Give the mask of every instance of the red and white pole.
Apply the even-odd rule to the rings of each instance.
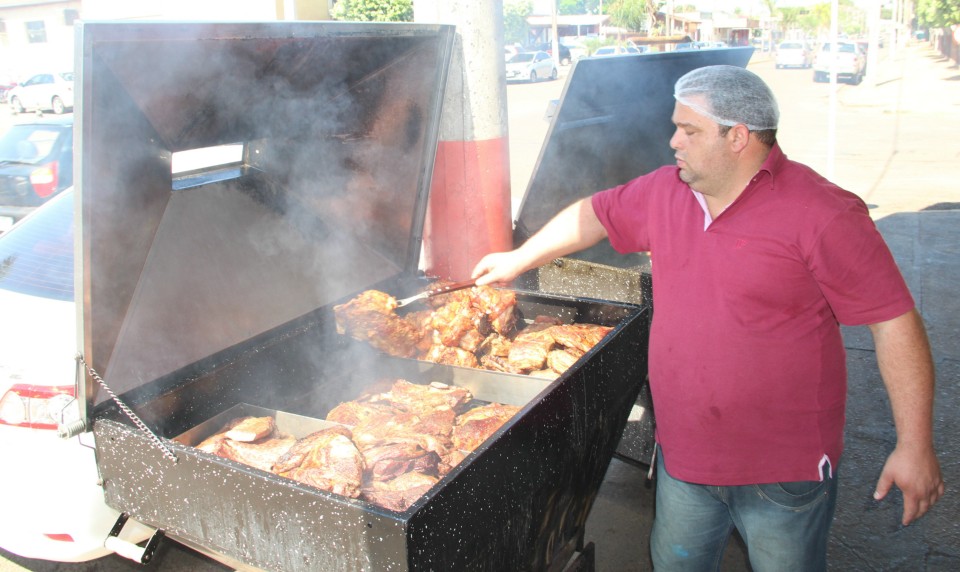
[[[458,281],[468,278],[473,267],[487,252],[509,250],[512,246],[511,202],[507,132],[506,86],[504,73],[502,0],[414,0],[415,21],[423,23],[455,24],[456,38],[447,79],[440,125],[439,140],[424,234],[424,268],[428,275]]]

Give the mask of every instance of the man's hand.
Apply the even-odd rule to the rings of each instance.
[[[914,450],[908,447],[897,446],[888,458],[881,473],[874,495],[875,500],[882,500],[894,484],[901,489],[903,496],[903,509],[902,524],[906,526],[926,513],[944,494],[945,485],[936,455],[932,449],[922,450]]]
[[[515,251],[491,253],[483,257],[474,268],[471,277],[477,279],[477,285],[497,284],[506,285],[527,269],[526,260]]]
[[[902,523],[904,527],[928,511],[944,493],[945,486],[933,444],[933,411],[935,376],[931,353],[923,322],[918,312],[914,309],[896,318],[869,326],[874,338],[878,363],[890,400],[897,433],[897,445],[887,460],[881,473],[874,496],[878,500],[884,498],[894,484],[902,490],[904,501]]]

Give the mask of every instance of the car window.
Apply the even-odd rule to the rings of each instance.
[[[534,54],[530,53],[520,53],[515,55],[510,59],[508,63],[518,63],[529,62],[533,61]]]
[[[11,229],[0,236],[0,289],[57,300],[69,301],[74,299],[73,193],[68,191],[55,197]]]
[[[20,125],[13,125],[0,139],[0,161],[8,161],[31,164],[36,164],[46,159],[53,149],[63,131],[59,129],[42,125],[24,124]]]
[[[839,47],[839,51],[842,53],[855,53],[856,49],[856,47],[852,44],[840,44]]]
[[[802,45],[798,43],[785,43],[781,44],[780,49],[802,49]]]
[[[64,72],[59,74],[60,77],[65,81],[72,82],[74,78],[73,76],[74,76],[73,72]]]

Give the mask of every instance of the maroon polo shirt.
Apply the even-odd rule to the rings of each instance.
[[[653,265],[653,321],[649,354],[649,373],[659,442],[667,469],[674,478],[701,484],[730,485],[820,479],[819,467],[825,459],[835,465],[842,451],[846,384],[845,353],[838,323],[860,325],[890,320],[911,310],[915,304],[894,260],[861,199],[786,157],[776,145],[742,194],[705,229],[705,213],[690,188],[679,179],[676,166],[666,167],[593,196],[592,205],[617,252],[650,251]]]

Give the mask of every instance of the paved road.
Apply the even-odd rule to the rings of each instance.
[[[775,70],[772,62],[759,58],[749,67],[768,81],[780,100],[782,116],[779,138],[787,154],[825,173],[834,165],[833,179],[875,206],[873,212],[884,232],[904,238],[893,244],[898,257],[914,256],[916,272],[907,277],[917,291],[933,292],[944,283],[928,275],[924,246],[941,234],[931,234],[927,242],[912,239],[918,225],[904,218],[938,205],[960,204],[960,147],[956,136],[960,114],[960,73],[926,47],[912,47],[898,53],[896,58],[883,58],[876,77],[858,86],[841,85],[837,87],[836,156],[832,162],[827,154],[830,85],[813,83],[810,70]],[[957,570],[960,542],[943,515],[956,514],[956,502],[944,502],[932,519],[904,531],[895,529],[890,508],[870,514],[879,521],[875,529],[858,526],[870,501],[851,498],[839,524],[833,549],[841,569],[896,570]],[[617,461],[613,462],[588,523],[587,537],[597,543],[597,569],[601,572],[647,569],[646,540],[652,515],[651,489],[643,477],[645,470]],[[560,97],[567,68],[558,81],[508,86],[511,176],[515,208],[534,168],[549,123],[543,119],[549,102]],[[955,345],[957,329],[956,311],[936,312],[934,308],[943,292],[921,298],[930,308],[922,313],[932,326],[931,336],[950,388],[960,386]],[[116,556],[85,564],[63,564],[23,559],[0,552],[0,572],[29,570],[35,572],[140,571],[140,566]],[[229,569],[178,545],[167,543],[152,566],[167,572],[185,571],[217,572]],[[881,395],[872,394],[878,405],[863,415],[854,410],[875,446],[890,432]],[[938,408],[938,433],[941,444],[956,442],[957,432],[953,416]],[[723,570],[746,570],[742,549],[736,544],[728,550]],[[847,340],[856,360],[868,362],[872,355],[854,331]],[[847,471],[851,490],[872,486],[873,474],[853,476]],[[948,483],[957,482],[956,453],[944,460]],[[852,390],[872,375],[866,363],[855,368],[860,374],[851,382]],[[870,465],[881,452],[862,454],[867,471],[880,470]],[[952,256],[942,250],[930,260]],[[882,548],[893,546],[898,559]],[[0,126],[10,118],[1,114]]]

